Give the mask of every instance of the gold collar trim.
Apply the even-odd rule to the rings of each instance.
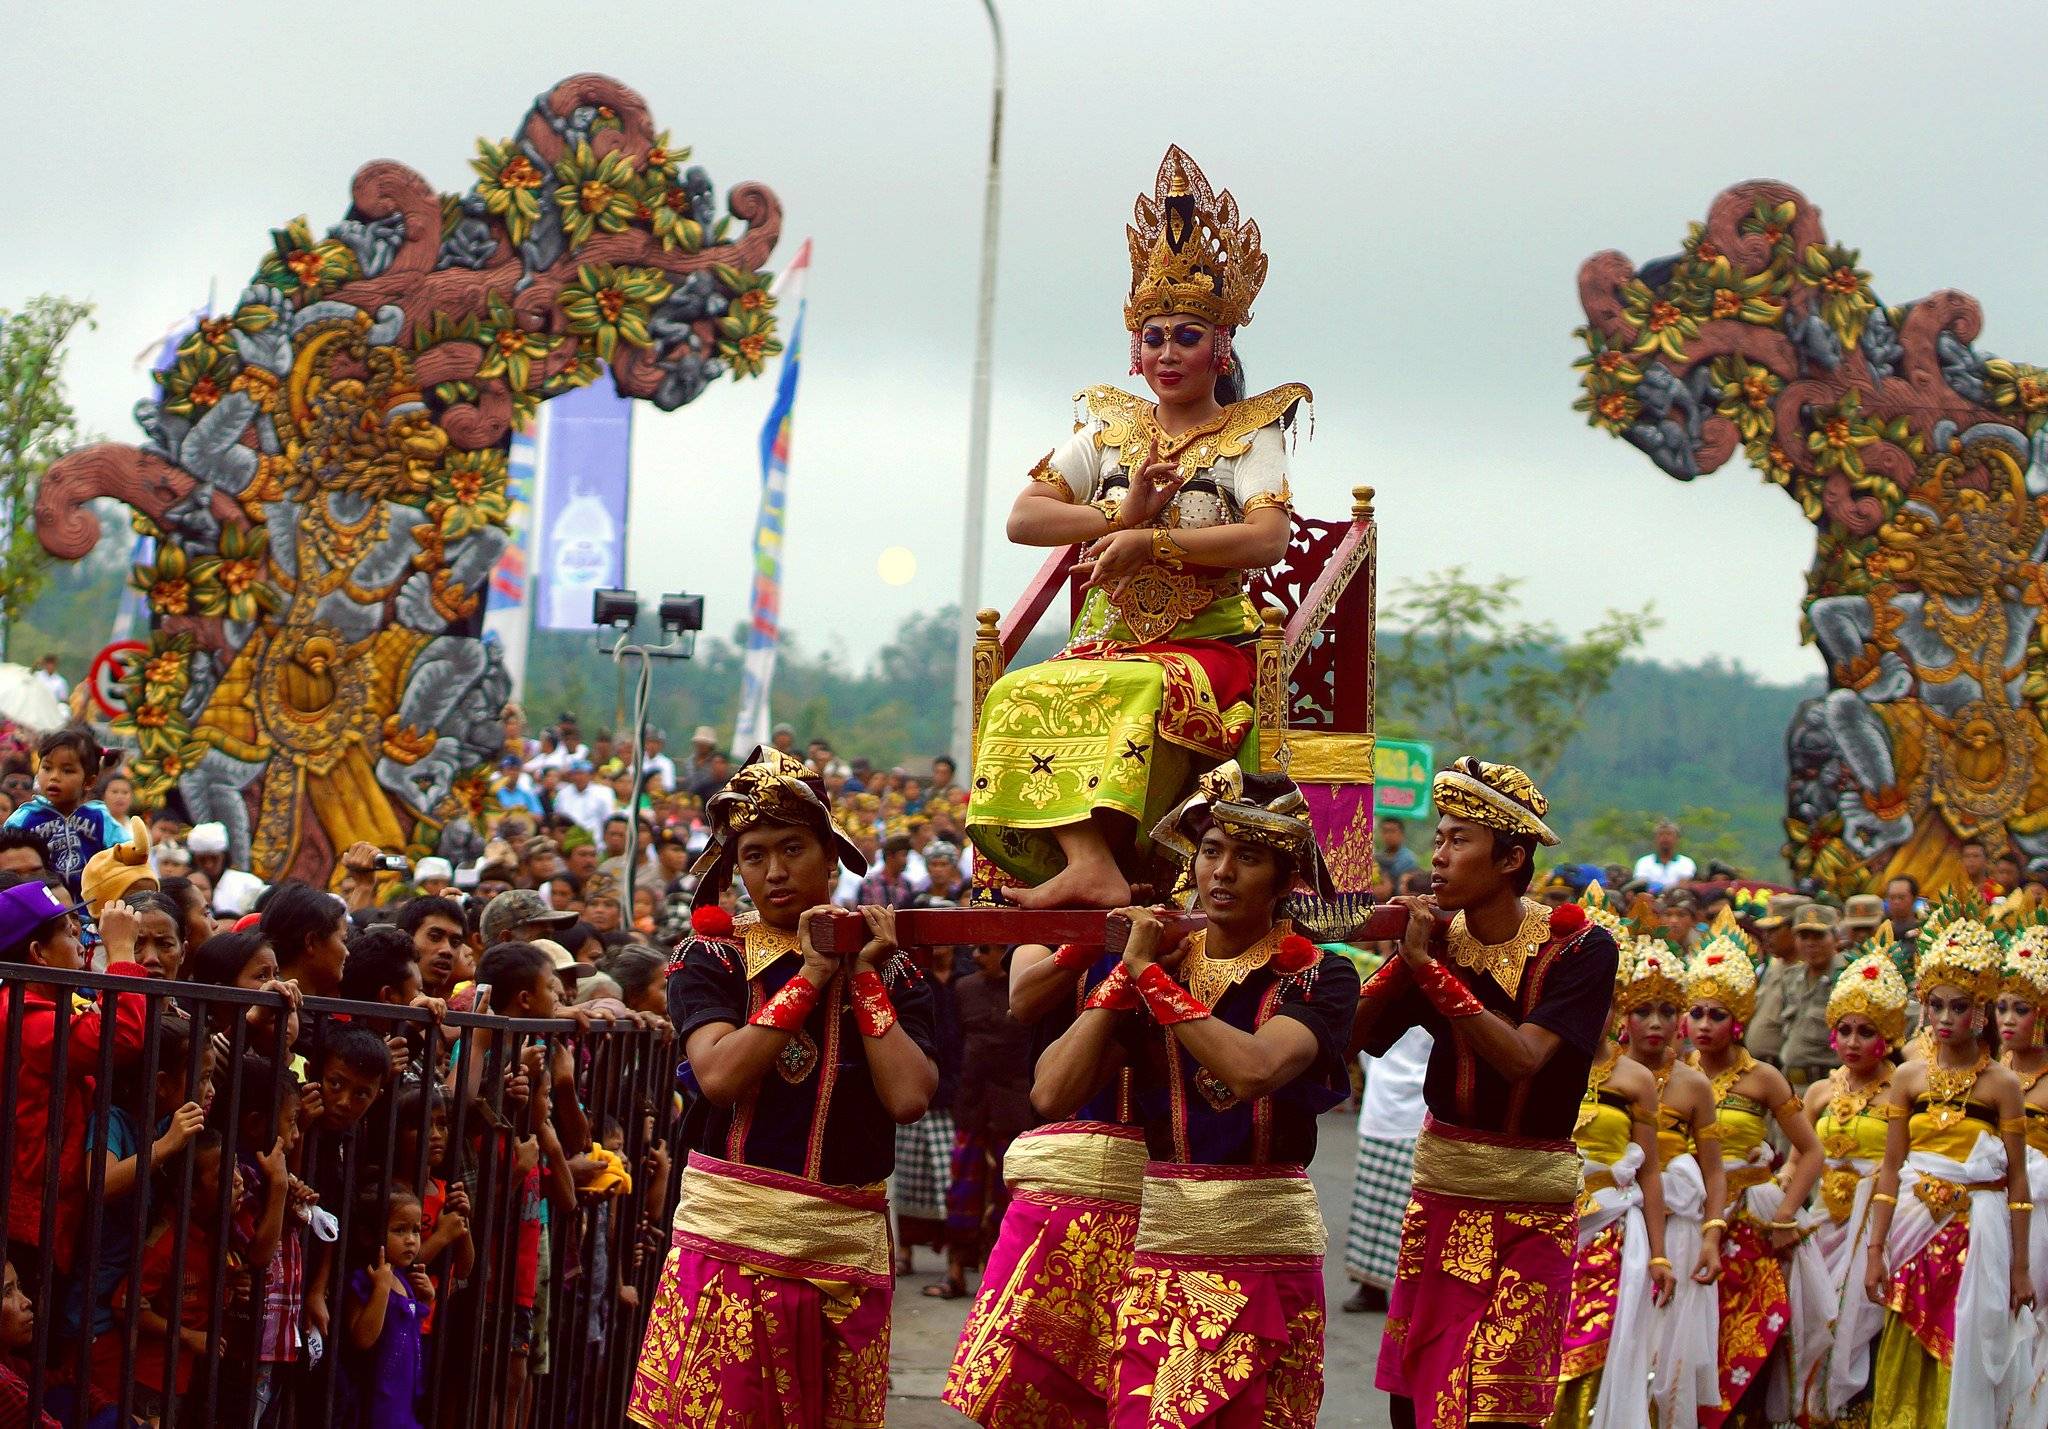
[[[1523,898],[1523,917],[1515,935],[1503,943],[1489,945],[1481,942],[1468,930],[1463,909],[1454,914],[1447,935],[1447,950],[1451,961],[1462,967],[1488,974],[1511,997],[1518,996],[1520,980],[1527,961],[1538,952],[1550,936],[1550,910],[1544,905]]]
[[[1210,958],[1206,952],[1206,930],[1196,932],[1188,939],[1188,950],[1183,964],[1188,991],[1212,1010],[1231,988],[1240,984],[1252,973],[1265,966],[1278,952],[1281,941],[1293,931],[1291,922],[1283,919],[1276,922],[1268,933],[1242,952],[1228,959]]]
[[[1279,421],[1299,403],[1312,400],[1311,389],[1300,383],[1289,383],[1225,406],[1215,417],[1177,435],[1169,435],[1158,427],[1153,402],[1110,386],[1092,386],[1076,396],[1085,415],[1102,423],[1095,439],[1098,448],[1117,451],[1120,466],[1134,474],[1144,467],[1156,443],[1159,460],[1175,462],[1183,479],[1214,466],[1217,461],[1244,455],[1258,431]]]
[[[745,950],[745,978],[750,981],[783,957],[793,953],[801,955],[801,943],[797,932],[777,929],[761,921],[758,914],[745,914],[735,919],[735,933],[742,939]]]

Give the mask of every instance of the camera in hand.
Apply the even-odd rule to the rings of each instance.
[[[404,855],[382,854],[377,857],[374,866],[376,870],[401,874],[409,874],[412,870],[412,864]]]

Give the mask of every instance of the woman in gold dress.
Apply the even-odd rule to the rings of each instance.
[[[1721,1250],[1719,1403],[1702,1406],[1698,1422],[1710,1429],[1732,1422],[1768,1424],[1775,1351],[1804,1304],[1794,1306],[1794,1287],[1780,1258],[1798,1245],[1799,1227],[1782,1209],[1802,1206],[1820,1172],[1821,1154],[1815,1131],[1781,1071],[1755,1060],[1742,1044],[1743,1027],[1753,1015],[1756,997],[1754,948],[1725,910],[1687,969],[1688,1029],[1694,1049],[1690,1060],[1712,1083],[1730,1199]],[[1784,1132],[1795,1154],[1783,1187],[1774,1178],[1767,1135],[1773,1117]],[[1778,1397],[1789,1399],[1790,1365],[1778,1377]]]
[[[2000,1060],[2019,1080],[2024,1103],[2027,1185],[2048,1188],[2048,1045],[2044,1045],[2043,1006],[2048,1003],[2048,926],[2036,921],[2019,931],[2006,950],[1994,1013],[2002,1051]],[[2031,1371],[2017,1400],[2031,1411],[2015,1419],[2017,1429],[2044,1429],[2048,1421],[2048,1331],[2038,1331],[2031,1348]],[[2048,1302],[2048,1217],[2030,1216],[2029,1260],[2037,1306]]]
[[[1987,1009],[1999,988],[2000,950],[1988,929],[1971,918],[1949,922],[1919,957],[1915,984],[1934,1051],[1929,1060],[1906,1062],[1892,1077],[1886,1154],[1872,1198],[1870,1243],[1865,1270],[1867,1304],[1885,1307],[1874,1360],[1872,1429],[1959,1429],[2004,1425],[2020,1378],[2012,1361],[2021,1347],[2015,1317],[2034,1300],[2028,1248],[2032,1207],[2026,1164],[2024,1099],[2015,1073],[1993,1062],[1984,1038]]]
[[[1827,1078],[1810,1086],[1804,1100],[1824,1157],[1820,1183],[1821,1219],[1811,1237],[1823,1260],[1832,1294],[1828,1312],[1837,1329],[1798,1375],[1808,1424],[1814,1427],[1866,1423],[1871,1367],[1870,1343],[1878,1327],[1877,1318],[1842,1314],[1845,1303],[1853,1310],[1864,1293],[1862,1278],[1871,1228],[1869,1212],[1888,1137],[1890,1086],[1897,1066],[1891,1058],[1903,1041],[1908,990],[1893,960],[1889,923],[1880,923],[1878,933],[1839,974],[1826,1008],[1831,1045],[1842,1064]]]
[[[1714,1403],[1718,1395],[1718,1315],[1714,1284],[1719,1275],[1727,1193],[1712,1087],[1706,1077],[1675,1054],[1686,1004],[1683,960],[1675,949],[1658,939],[1634,944],[1628,984],[1616,992],[1616,1011],[1623,1015],[1628,1057],[1651,1073],[1658,1090],[1656,1141],[1665,1214],[1664,1254],[1685,1273],[1672,1294],[1654,1313],[1649,1328],[1655,1422],[1665,1425],[1694,1425],[1701,1405]]]
[[[1257,224],[1240,220],[1232,194],[1215,195],[1195,162],[1176,146],[1167,151],[1151,195],[1139,197],[1128,236],[1133,280],[1124,316],[1131,335],[1132,373],[1144,377],[1151,400],[1105,386],[1083,391],[1075,434],[1038,463],[1010,512],[1007,531],[1014,543],[1047,547],[1084,544],[1085,602],[1065,648],[1049,662],[1008,673],[991,688],[980,719],[967,824],[978,849],[1018,887],[1011,896],[1030,907],[1123,905],[1149,852],[1147,834],[1204,770],[1238,756],[1253,728],[1251,645],[1259,622],[1245,591],[1245,573],[1277,562],[1290,540],[1286,428],[1310,393],[1295,383],[1247,398],[1232,343],[1267,275]]]

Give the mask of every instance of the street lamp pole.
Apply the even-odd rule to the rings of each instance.
[[[1000,191],[1000,159],[1005,81],[1004,34],[994,0],[981,0],[991,28],[994,50],[991,119],[985,186],[979,296],[971,400],[958,637],[955,661],[951,753],[963,769],[971,768],[974,755],[972,693],[975,618],[981,604],[991,390],[991,374]]]

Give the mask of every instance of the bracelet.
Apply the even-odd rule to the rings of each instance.
[[[1105,517],[1110,533],[1120,529],[1122,501],[1112,497],[1103,497],[1087,503]]]
[[[1083,1010],[1098,1009],[1116,1011],[1132,1011],[1140,1004],[1138,990],[1125,965],[1119,962],[1109,975],[1098,985],[1085,1001]]]
[[[1061,970],[1071,972],[1083,970],[1089,967],[1095,960],[1098,950],[1081,945],[1071,943],[1062,945],[1054,950],[1052,961]]]
[[[2007,1206],[2008,1212],[2031,1212],[2035,1209],[2032,1201],[2008,1201]]]
[[[1796,1231],[1801,1229],[1796,1221],[1783,1221],[1775,1220],[1766,1222],[1766,1228],[1773,1231]]]
[[[750,1025],[760,1026],[787,1033],[796,1033],[803,1027],[817,1003],[819,991],[808,979],[799,974],[786,983],[749,1019]]]
[[[1649,1259],[1648,1266],[1654,1268],[1660,1266],[1668,1270],[1673,1268],[1670,1260],[1663,1256],[1654,1256]]]
[[[1884,1204],[1896,1207],[1898,1203],[1897,1195],[1881,1192],[1873,1192],[1870,1199],[1873,1204]]]
[[[1484,1005],[1470,989],[1441,963],[1433,960],[1412,970],[1416,984],[1440,1014],[1452,1021],[1478,1015],[1486,1010]]]
[[[1717,1230],[1725,1232],[1728,1228],[1728,1221],[1720,1216],[1703,1221],[1701,1229],[1703,1234],[1708,1231]]]
[[[1181,567],[1183,551],[1173,540],[1168,531],[1162,528],[1154,531],[1151,540],[1151,556],[1155,563],[1173,569]]]
[[[1137,979],[1136,986],[1153,1018],[1162,1026],[1170,1026],[1181,1022],[1204,1019],[1212,1015],[1211,1009],[1197,999],[1171,977],[1162,966],[1154,963],[1147,965]]]
[[[881,1038],[897,1025],[897,1017],[881,976],[872,970],[861,970],[854,975],[851,985],[855,1018],[858,1029],[865,1038]]]

